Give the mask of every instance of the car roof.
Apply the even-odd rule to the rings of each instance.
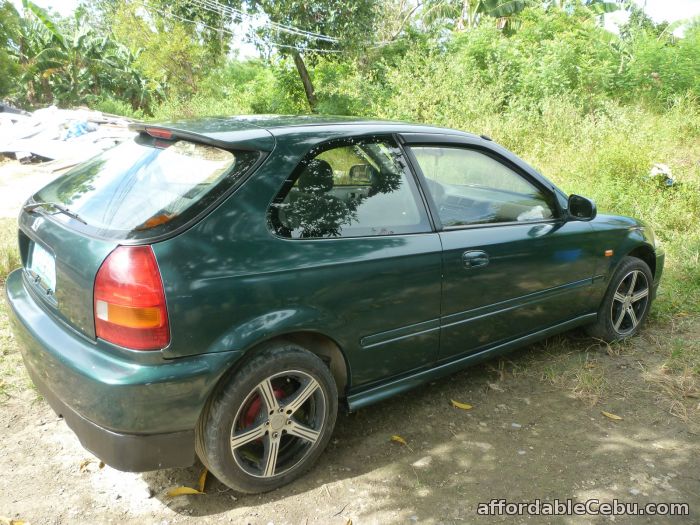
[[[381,119],[370,119],[359,117],[324,115],[247,115],[219,118],[233,126],[244,124],[249,124],[274,132],[283,128],[350,126],[358,127],[365,126],[375,128],[390,128],[403,127],[410,131],[414,128],[427,129],[432,129],[439,132],[446,132],[463,133],[456,130],[406,122]]]
[[[141,132],[147,132],[151,128],[171,130],[177,136],[184,139],[199,140],[219,147],[263,151],[272,151],[278,141],[301,141],[311,146],[327,140],[348,138],[361,135],[401,133],[422,136],[430,134],[448,135],[454,137],[466,138],[471,143],[483,144],[490,143],[489,148],[504,156],[547,186],[553,188],[565,199],[567,195],[530,165],[484,135],[479,136],[455,129],[397,121],[341,116],[313,115],[268,115],[263,114],[220,117],[211,117],[177,121],[131,124],[130,129]]]
[[[130,127],[137,131],[147,131],[147,127],[171,130],[184,136],[200,136],[212,143],[230,146],[245,143],[252,147],[267,149],[266,144],[272,139],[290,134],[319,135],[319,138],[331,138],[332,136],[367,133],[435,133],[475,137],[474,135],[453,129],[396,121],[339,116],[301,115],[239,115],[241,116],[216,117],[148,123],[137,123]]]

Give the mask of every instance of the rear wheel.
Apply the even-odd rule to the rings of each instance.
[[[334,427],[337,411],[337,390],[329,369],[318,356],[292,343],[278,343],[263,350],[216,391],[203,412],[197,431],[197,452],[205,466],[222,482],[240,492],[253,493],[269,491],[291,482],[310,468],[326,446]]]
[[[651,304],[653,276],[647,264],[642,260],[632,257],[625,257],[614,274],[598,313],[597,321],[588,328],[589,334],[609,342],[620,340],[634,335],[638,332],[648,313]]]

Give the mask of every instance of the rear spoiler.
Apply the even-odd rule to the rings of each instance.
[[[270,152],[274,147],[274,141],[270,133],[262,129],[240,130],[228,133],[218,133],[204,134],[157,124],[152,125],[141,122],[129,124],[128,129],[133,131],[159,139],[168,140],[174,140],[181,139],[204,144],[228,150]],[[225,135],[229,137],[235,137],[235,140],[223,140],[216,135]]]

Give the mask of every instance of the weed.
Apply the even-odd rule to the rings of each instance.
[[[20,261],[17,243],[17,231],[16,220],[12,219],[0,218],[0,284],[4,283],[7,276],[12,270],[20,266]]]

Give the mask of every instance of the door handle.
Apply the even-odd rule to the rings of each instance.
[[[479,250],[471,250],[463,253],[462,256],[462,262],[465,269],[471,269],[485,266],[489,264],[489,257],[487,253],[483,251]]]

